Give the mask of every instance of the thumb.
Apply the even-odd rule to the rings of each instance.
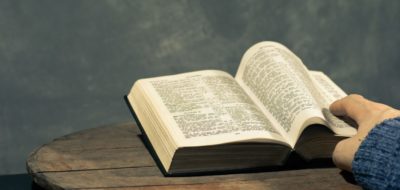
[[[354,156],[360,144],[360,142],[357,137],[351,137],[353,138],[348,138],[341,141],[337,144],[333,153],[332,158],[334,163],[338,168],[351,172],[351,167]]]

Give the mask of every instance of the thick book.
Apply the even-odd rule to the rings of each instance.
[[[243,170],[257,168],[270,168],[286,165],[291,155],[296,154],[305,162],[322,159],[329,159],[337,142],[356,133],[356,129],[332,114],[328,108],[332,102],[345,96],[345,92],[336,85],[328,76],[321,72],[309,70],[295,54],[281,44],[274,42],[267,41],[255,44],[245,52],[235,76],[223,71],[215,70],[204,70],[173,75],[141,79],[135,82],[126,98],[128,104],[157,159],[162,170],[167,175],[176,175]]]

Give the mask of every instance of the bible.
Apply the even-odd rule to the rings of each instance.
[[[295,154],[305,161],[319,159],[330,158],[336,143],[343,138],[352,136],[356,133],[356,129],[329,112],[329,106],[332,102],[345,96],[345,92],[334,83],[328,76],[321,72],[309,70],[296,55],[283,45],[276,42],[266,41],[255,44],[247,50],[242,58],[235,77],[224,71],[214,70],[203,70],[173,75],[141,79],[135,82],[129,93],[125,97],[136,120],[155,155],[164,174],[173,175],[225,171],[232,171],[256,168],[265,168],[286,165],[291,154]]]

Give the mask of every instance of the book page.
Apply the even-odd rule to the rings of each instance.
[[[313,83],[311,79],[308,75],[308,70],[296,56],[289,50],[285,47],[275,42],[262,42],[255,45],[248,50],[243,57],[239,68],[235,78],[238,82],[255,101],[259,105],[261,105],[262,109],[268,118],[272,117],[271,121],[276,121],[279,125],[281,129],[277,129],[294,144],[304,127],[307,123],[305,122],[310,118],[321,118],[312,122],[323,123],[323,115],[320,110],[319,105],[313,94],[312,87]]]
[[[344,136],[350,136],[355,134],[356,130],[345,122],[332,114],[329,110],[329,106],[335,101],[344,97],[348,95],[339,87],[327,76],[323,72],[315,71],[311,71],[309,72],[313,79],[314,83],[318,90],[321,95],[321,103],[322,111],[328,124],[328,127],[332,129],[336,134]]]
[[[237,83],[229,74],[219,71],[200,71],[188,73],[140,80],[147,93],[168,129],[181,146],[191,146],[208,145],[250,140],[251,141],[284,141],[278,132],[273,128],[271,123]]]
[[[339,87],[326,75],[322,72],[318,71],[309,71],[310,74],[314,80],[315,83],[321,92],[324,96],[325,97],[324,100],[327,104],[331,104],[332,103],[336,100],[340,99],[348,95]]]

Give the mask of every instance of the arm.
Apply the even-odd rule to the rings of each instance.
[[[370,132],[365,140],[361,144],[355,155],[352,165],[352,172],[353,172],[357,182],[362,185],[367,189],[400,189],[400,161],[399,163],[400,155],[400,117],[396,117],[398,118],[386,120],[378,125]]]
[[[399,186],[400,174],[400,166],[397,162],[400,152],[400,118],[394,118],[400,116],[400,111],[383,104],[377,103],[366,99],[359,95],[350,95],[333,103],[330,107],[332,113],[336,115],[353,119],[358,124],[358,131],[356,135],[350,138],[344,140],[338,143],[333,154],[333,159],[336,165],[340,168],[349,171],[353,171],[356,179],[363,187],[373,189],[390,187],[394,185]]]

